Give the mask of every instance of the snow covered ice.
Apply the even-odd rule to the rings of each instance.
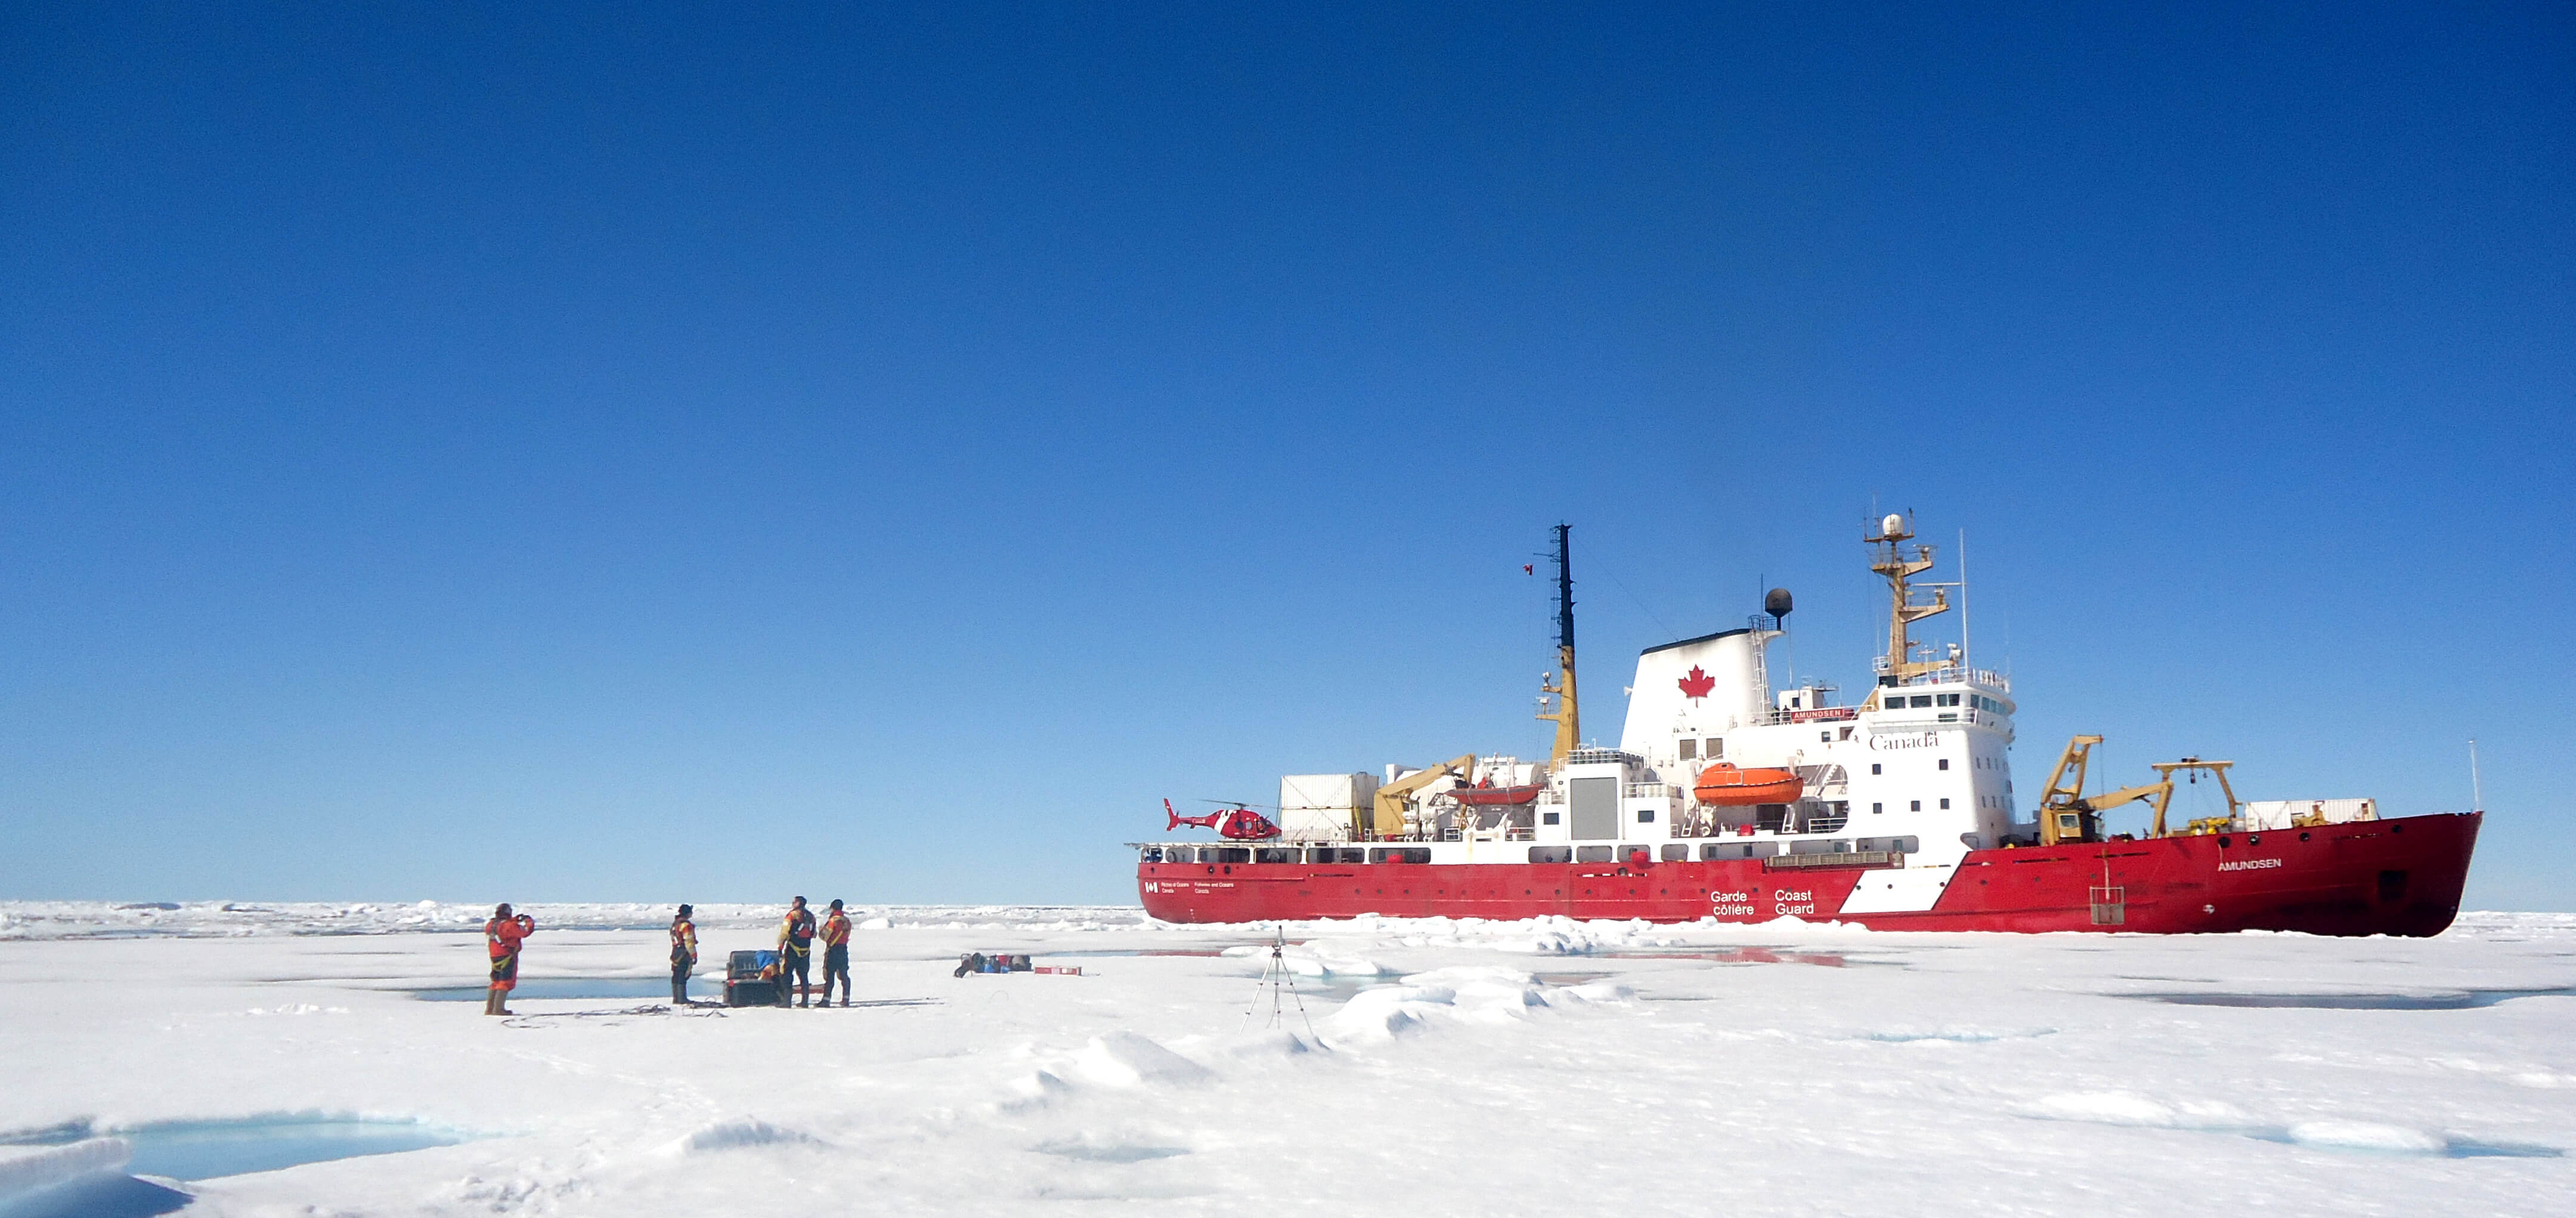
[[[189,1214],[1311,1213],[2068,1214],[2560,1214],[2576,1202],[2576,915],[2471,914],[2438,940],[2162,936],[1877,934],[1837,927],[1368,919],[1286,926],[1284,1022],[1270,1022],[1268,926],[1163,926],[1123,908],[868,907],[853,945],[860,1000],[928,1000],[839,1011],[666,1009],[638,997],[517,998],[512,1021],[415,994],[480,983],[482,907],[422,904],[178,906],[0,903],[0,1134],[0,1214],[67,1180],[140,1173],[155,1130],[210,1123],[388,1122],[458,1143],[153,1185],[195,1196]],[[646,981],[664,977],[666,906],[538,906],[524,979]],[[772,906],[699,906],[706,961],[767,942]],[[960,953],[1024,951],[1084,975],[950,976]]]

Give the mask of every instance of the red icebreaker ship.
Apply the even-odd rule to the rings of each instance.
[[[2237,800],[2224,762],[2189,758],[2155,765],[2156,783],[2085,794],[2091,736],[2074,738],[2038,798],[2019,814],[2008,758],[2015,708],[2008,678],[1970,665],[1964,642],[1938,650],[1910,638],[1913,623],[1948,610],[1947,587],[1911,586],[1934,562],[1905,517],[1889,515],[1864,539],[1891,591],[1889,645],[1865,698],[1840,706],[1831,685],[1769,681],[1765,649],[1782,633],[1792,600],[1775,588],[1749,626],[1649,648],[1640,656],[1619,747],[1579,747],[1568,527],[1556,526],[1559,668],[1540,717],[1556,723],[1555,749],[1545,762],[1472,755],[1420,770],[1285,777],[1276,837],[1254,842],[1139,842],[1139,894],[1149,915],[1178,923],[1383,916],[1760,921],[1789,917],[1897,930],[2224,932],[2258,929],[2341,935],[2436,935],[2454,920],[2482,812],[2381,818],[2371,799]],[[2133,803],[2149,815],[2133,832],[2108,832],[2102,814]],[[2205,815],[2167,823],[2178,789],[2210,801]]]

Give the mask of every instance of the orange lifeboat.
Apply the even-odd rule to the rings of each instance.
[[[1732,763],[1720,762],[1701,770],[1693,790],[1694,797],[1703,805],[1738,806],[1791,803],[1799,798],[1803,790],[1803,782],[1794,771],[1766,768],[1740,768]]]

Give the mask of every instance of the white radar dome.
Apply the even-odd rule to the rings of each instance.
[[[1882,521],[1882,535],[1894,535],[1902,531],[1904,521],[1901,515],[1890,513]]]

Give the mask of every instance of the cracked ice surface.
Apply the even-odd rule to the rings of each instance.
[[[1104,1201],[1118,1212],[1380,1214],[1646,1211],[1701,1214],[2066,1213],[2541,1214],[2576,1210],[2576,993],[2576,931],[2570,915],[2470,915],[2442,939],[1900,935],[1831,927],[1370,919],[1287,925],[1280,1027],[1257,980],[1270,960],[1271,927],[1165,927],[1130,909],[866,907],[854,948],[860,998],[936,1001],[840,1010],[663,1013],[635,1000],[520,1000],[512,1022],[404,992],[479,980],[483,907],[428,904],[117,907],[20,902],[0,905],[0,1132],[295,1116],[411,1119],[486,1136],[451,1146],[195,1182],[196,1214],[1057,1213]],[[526,977],[636,977],[662,973],[664,906],[538,906]],[[701,906],[706,956],[766,944],[770,906]],[[950,977],[956,955],[973,950],[1054,954],[1086,975]],[[2172,995],[2324,995],[2365,1005],[2330,1007],[2177,1005]],[[2367,999],[2527,992],[2478,1006],[2379,1009]],[[31,1179],[81,1156],[15,1151]]]

